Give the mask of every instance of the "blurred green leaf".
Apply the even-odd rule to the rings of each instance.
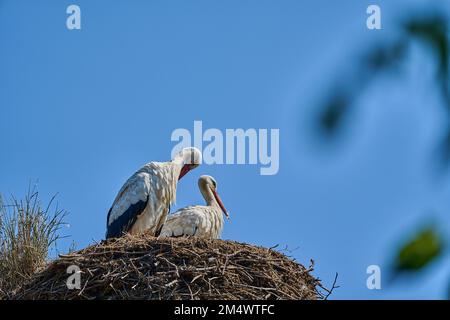
[[[400,249],[395,260],[395,268],[397,272],[406,271],[418,271],[424,268],[441,255],[443,251],[444,245],[443,240],[437,231],[432,228],[427,228],[420,232]]]
[[[447,22],[445,17],[437,15],[421,19],[415,19],[411,20],[405,24],[405,28],[411,36],[423,41],[431,47],[434,55],[439,65],[439,76],[442,78],[447,79],[448,71],[449,46],[447,36]]]
[[[430,47],[432,51],[433,58],[436,62],[438,67],[437,76],[439,82],[437,85],[443,99],[445,107],[450,111],[449,62],[450,46],[448,36],[448,26],[447,19],[444,15],[437,14],[423,18],[417,18],[409,20],[404,26],[409,35],[414,39],[421,41]],[[450,126],[448,126],[446,135],[440,145],[442,163],[444,168],[448,167],[450,160]]]
[[[445,133],[439,145],[439,150],[438,150],[441,156],[441,163],[444,167],[448,167],[450,163],[450,127],[448,128],[447,128]]]
[[[447,293],[447,299],[450,300],[450,281],[449,283]]]
[[[321,114],[319,119],[320,123],[320,128],[322,132],[328,135],[334,134],[337,130],[342,122],[344,116],[347,112],[350,106],[351,100],[348,96],[342,93],[337,93],[331,97],[326,104]]]
[[[340,128],[346,115],[351,111],[353,101],[370,83],[380,72],[391,70],[401,61],[406,51],[406,45],[405,41],[400,40],[396,42],[388,45],[379,45],[372,48],[361,58],[361,66],[354,72],[350,72],[353,76],[346,76],[344,83],[340,78],[337,87],[342,87],[333,90],[329,98],[325,101],[318,119],[319,123],[319,128],[322,133],[329,137],[335,135]]]
[[[385,70],[392,68],[398,64],[404,57],[407,47],[407,42],[403,39],[399,39],[396,42],[389,45],[379,45],[369,50],[367,54],[363,57],[362,61],[363,65],[362,68],[365,69],[367,68],[369,72],[373,72]]]

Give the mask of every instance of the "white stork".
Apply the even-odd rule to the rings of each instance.
[[[151,162],[146,164],[128,179],[119,192],[114,201],[107,217],[107,227],[106,238],[120,237],[124,233],[136,234],[148,230],[151,235],[157,235],[165,221],[171,205],[176,199],[176,189],[178,180],[201,163],[202,156],[200,151],[195,148],[185,148],[179,153],[170,162]]]
[[[216,190],[217,184],[213,177],[204,175],[199,178],[198,183],[199,188],[206,202],[206,206],[190,206],[179,210],[168,217],[161,230],[160,237],[171,237],[194,236],[204,238],[215,239],[219,238],[223,227],[223,220],[222,211],[229,219],[229,215],[222,202]]]

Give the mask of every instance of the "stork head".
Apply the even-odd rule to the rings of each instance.
[[[213,194],[212,195],[226,217],[229,218],[229,214],[224,205],[220,197],[217,192],[217,183],[215,179],[211,176],[207,175],[203,175],[199,178],[198,183],[199,187],[202,193],[207,201],[209,200],[209,194]]]
[[[194,147],[183,148],[174,158],[173,161],[177,162],[181,165],[181,169],[180,174],[178,180],[179,180],[190,171],[200,165],[202,161],[202,155],[200,151],[196,148]]]

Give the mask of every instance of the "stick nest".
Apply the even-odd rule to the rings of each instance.
[[[121,238],[108,240],[67,255],[60,255],[59,259],[49,263],[47,267],[35,275],[11,297],[15,299],[316,299],[321,297],[317,288],[321,286],[319,280],[311,276],[312,266],[308,269],[275,250],[231,241],[176,238],[158,239],[144,234],[137,236],[128,235]],[[80,289],[68,289],[67,282],[69,275],[66,269],[72,265],[78,266],[81,272]]]

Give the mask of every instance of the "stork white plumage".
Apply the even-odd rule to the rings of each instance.
[[[190,206],[179,210],[168,217],[161,230],[160,237],[172,237],[193,236],[203,238],[215,239],[219,238],[223,227],[223,220],[222,211],[228,219],[229,215],[222,202],[217,192],[217,184],[213,177],[204,175],[199,178],[198,183],[199,188],[206,202],[206,206]]]
[[[176,199],[176,190],[178,180],[201,163],[202,156],[200,151],[195,148],[186,148],[179,152],[170,162],[151,162],[145,165],[129,178],[123,186],[116,197],[111,208],[108,213],[106,238],[119,237],[125,233],[129,233],[133,234],[148,231],[152,235],[157,235],[165,221],[171,205]]]

